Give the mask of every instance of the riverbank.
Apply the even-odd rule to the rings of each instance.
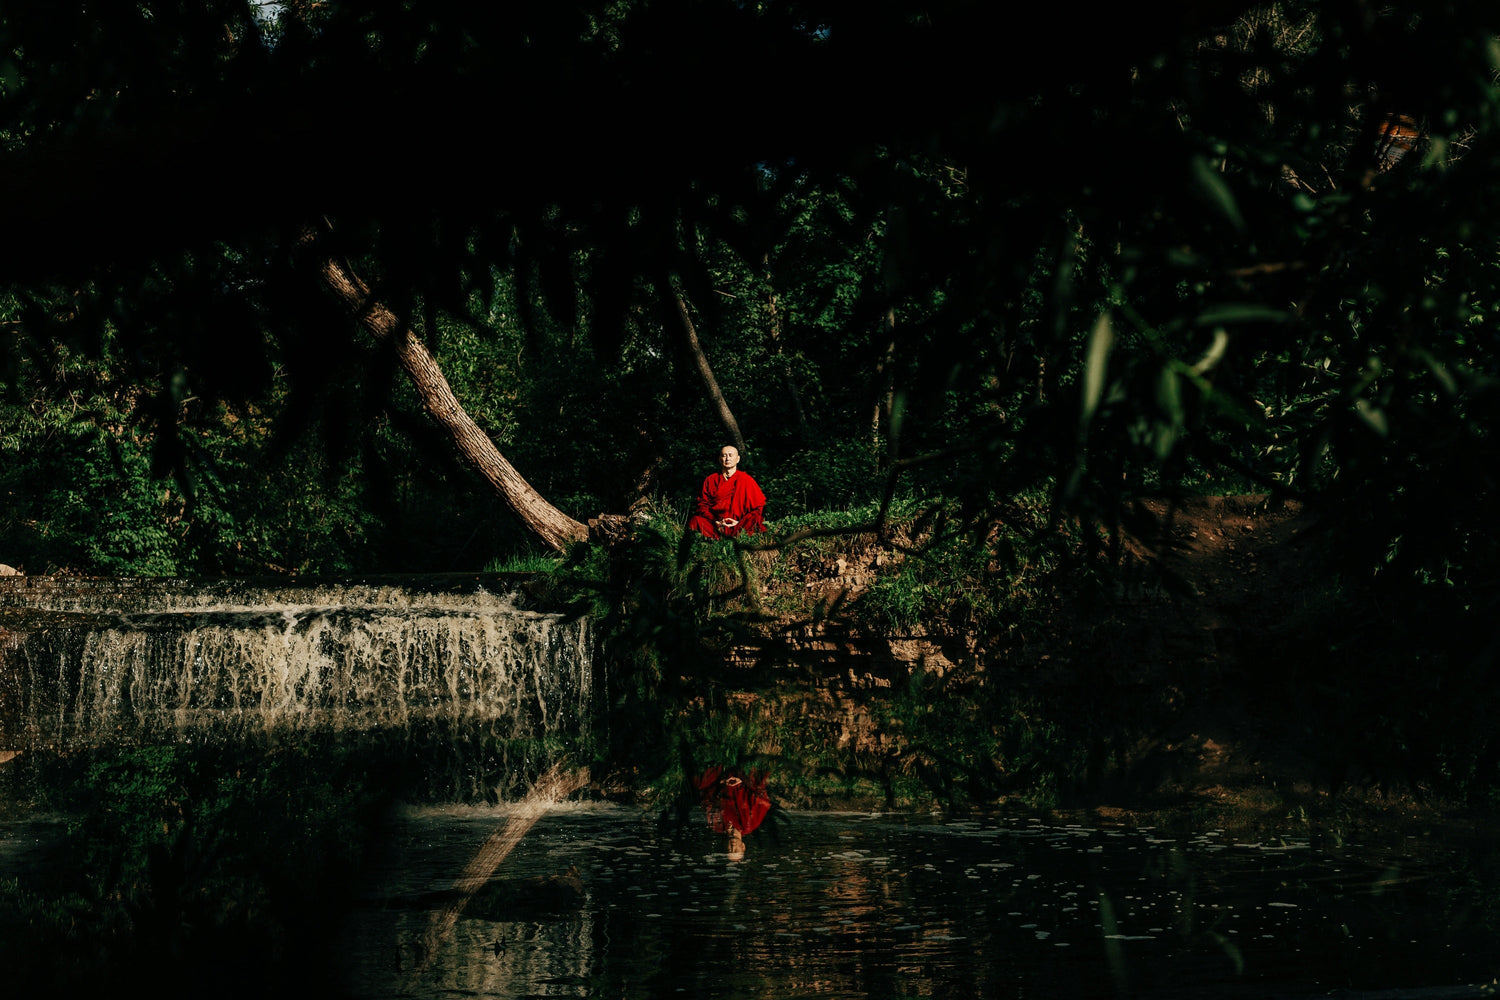
[[[1440,660],[1414,671],[1406,658],[1426,640],[1331,570],[1318,519],[1294,503],[1236,495],[1142,502],[1123,516],[1116,532],[1028,549],[997,526],[979,547],[942,542],[943,524],[909,507],[890,533],[825,533],[776,549],[681,543],[678,524],[662,521],[631,544],[548,573],[410,580],[445,593],[521,586],[541,605],[591,616],[608,652],[591,674],[594,704],[608,707],[568,755],[593,767],[593,795],[655,807],[693,798],[689,779],[713,763],[768,771],[776,800],[787,808],[925,811],[1019,809],[1148,825],[1227,826],[1291,831],[1465,818],[1488,810],[1488,721],[1437,687],[1464,672]],[[524,790],[535,754],[481,744],[467,756],[424,751],[388,792],[405,795],[406,782],[482,800]],[[323,632],[394,581],[378,586],[346,583],[290,617],[278,611],[278,655],[310,636],[323,657]],[[200,643],[214,625],[260,627],[260,619],[227,621],[190,611],[174,616],[172,628]],[[25,588],[52,588],[117,603],[116,591],[91,580],[32,578]],[[273,589],[230,601],[236,606],[286,594]],[[225,596],[212,588],[193,600],[218,608]],[[551,739],[541,757],[571,741]],[[589,609],[578,594],[604,595]],[[1039,538],[1040,513],[1026,529]]]
[[[783,801],[798,808],[977,808],[1009,805],[1139,824],[1309,832],[1441,823],[1461,827],[1486,806],[1454,782],[1430,781],[1420,746],[1396,747],[1382,739],[1405,725],[1399,706],[1361,688],[1361,658],[1380,640],[1377,610],[1330,573],[1317,518],[1299,505],[1256,495],[1143,502],[1132,510],[1106,545],[1115,560],[1107,573],[1062,566],[981,632],[938,614],[913,627],[897,628],[869,613],[882,585],[916,554],[870,535],[760,559],[752,593],[725,607],[741,628],[720,642],[718,665],[680,680],[696,694],[687,721],[721,741],[716,751],[770,766]],[[1372,684],[1389,668],[1377,662],[1365,675]]]

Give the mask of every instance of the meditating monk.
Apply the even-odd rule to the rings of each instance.
[[[719,462],[720,470],[705,478],[687,528],[696,530],[709,539],[731,538],[743,533],[757,533],[765,530],[763,516],[765,497],[758,485],[747,473],[738,471],[739,453],[734,446],[726,446],[720,451]]]

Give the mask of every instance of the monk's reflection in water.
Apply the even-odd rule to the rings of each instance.
[[[742,860],[745,854],[744,838],[757,828],[770,810],[771,801],[766,791],[766,775],[762,772],[742,773],[736,769],[713,765],[695,780],[708,823],[714,831],[728,834],[727,854],[730,860]]]

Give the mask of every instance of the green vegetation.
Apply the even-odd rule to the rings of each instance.
[[[1500,803],[1496,621],[1500,616],[1499,453],[1500,9],[1491,4],[1305,3],[1030,8],[1024,59],[999,53],[992,1],[635,0],[579,5],[556,2],[147,2],[6,4],[0,36],[0,562],[40,573],[291,576],[451,571],[535,574],[533,595],[593,615],[600,635],[603,719],[586,747],[421,731],[402,746],[181,744],[24,755],[2,766],[0,808],[55,810],[73,818],[52,885],[0,879],[0,960],[18,994],[271,995],[336,954],[330,937],[385,801],[516,796],[537,760],[566,751],[589,759],[603,786],[690,807],[692,777],[708,762],[769,770],[781,805],[1073,805],[1107,788],[1155,787],[1132,738],[1177,738],[1185,703],[1230,691],[1235,713],[1295,737],[1319,792],[1354,786],[1491,808]],[[1213,648],[1164,649],[1201,604],[1180,596],[1155,623],[1114,594],[1173,581],[1125,579],[1124,529],[1142,498],[1242,492],[1298,501],[1319,518],[1306,561],[1320,570],[1271,636],[1258,622],[1193,630]],[[718,446],[740,435],[745,468],[770,496],[768,535],[714,546],[683,533],[687,507]],[[526,507],[534,500],[578,521],[628,513],[627,541],[547,550]],[[457,436],[399,348],[411,330],[479,432]],[[1399,164],[1383,163],[1382,128],[1410,117],[1421,136]],[[473,441],[486,438],[528,484],[496,487]],[[369,292],[351,301],[328,276],[334,266],[357,273]],[[1055,639],[1054,659],[1020,654]]]
[[[611,725],[595,759],[664,788],[707,757],[777,768],[782,787],[842,787],[879,800],[1065,798],[1126,758],[1113,723],[1124,712],[1155,721],[1168,687],[1127,681],[1124,614],[1087,621],[1088,668],[1044,697],[1006,672],[1005,652],[1046,632],[1051,601],[1111,594],[1124,560],[1121,529],[1139,499],[1257,490],[1318,513],[1321,585],[1279,646],[1242,642],[1263,681],[1258,709],[1305,721],[1332,773],[1492,804],[1500,787],[1500,741],[1491,732],[1500,538],[1491,525],[1500,478],[1500,264],[1493,237],[1500,208],[1499,12],[1486,5],[1239,4],[1200,10],[1033,10],[1026,60],[995,60],[992,4],[740,2],[258,4],[60,4],[48,19],[0,15],[0,232],[0,561],[36,572],[295,575],[448,570],[544,573],[535,590],[594,614],[605,642]],[[841,747],[826,717],[793,722],[775,708],[780,683],[817,688],[806,630],[853,657],[867,638],[957,642],[962,671],[909,670],[860,703],[898,743]],[[684,514],[717,446],[743,435],[744,466],[768,491],[771,534],[744,545],[707,545],[682,533]],[[542,556],[533,500],[577,521],[629,512],[631,540]],[[145,825],[181,762],[145,754],[115,779]],[[458,435],[399,349],[411,331],[481,433]],[[1385,161],[1381,133],[1395,115],[1414,119],[1421,137],[1399,164]],[[485,438],[527,481],[498,488],[474,441]],[[342,296],[329,270],[357,271],[369,294]],[[207,178],[212,197],[189,201],[182,185]],[[465,796],[494,775],[454,778]]]
[[[786,803],[864,803],[885,808],[990,801],[1010,795],[1040,804],[1057,804],[1062,790],[1082,783],[1086,769],[1078,727],[1064,722],[1067,706],[1043,703],[1000,677],[899,667],[886,690],[845,693],[868,717],[852,734],[843,719],[820,709],[822,688],[863,660],[862,645],[888,635],[963,637],[1000,647],[1017,636],[1051,592],[1050,575],[1060,546],[1044,543],[1022,516],[1043,511],[1041,503],[1015,508],[1016,525],[964,531],[939,506],[907,496],[882,510],[876,505],[790,517],[742,544],[711,543],[684,533],[680,517],[649,516],[607,560],[580,553],[549,576],[552,597],[587,596],[599,625],[610,681],[608,735],[596,767],[620,770],[649,802],[692,801],[689,778],[710,762],[767,770]],[[821,663],[799,648],[799,636],[817,633],[850,655]]]
[[[1350,570],[1481,594],[1489,495],[1496,265],[1483,244],[1493,92],[1486,12],[1389,9],[1369,18],[1315,5],[1242,6],[1166,32],[1140,12],[1042,26],[1048,74],[994,77],[982,52],[984,5],[960,3],[919,14],[898,3],[838,9],[798,4],[614,5],[606,13],[528,4],[493,19],[441,2],[413,22],[400,4],[212,4],[221,31],[172,6],[78,12],[78,31],[10,21],[1,126],[23,202],[3,265],[2,558],[35,572],[296,573],[477,568],[525,547],[524,535],[422,414],[423,399],[331,303],[293,237],[312,215],[333,219],[333,246],[432,350],[466,410],[543,497],[577,519],[689,494],[725,427],[684,338],[680,301],[750,446],[745,463],[770,491],[773,519],[878,502],[891,472],[915,495],[953,503],[965,525],[1048,488],[1053,518],[1110,519],[1135,494],[1254,483],[1336,509]],[[426,91],[457,81],[477,94],[534,94],[513,135],[554,135],[556,121],[692,121],[667,133],[574,129],[568,144],[533,142],[527,168],[484,173],[472,125]],[[354,85],[387,117],[321,115],[318,142],[266,146],[267,161],[304,164],[292,173],[210,153],[252,121],[297,121]],[[803,129],[807,101],[852,78],[883,39],[905,50],[901,79],[872,79],[839,128]],[[227,189],[253,175],[257,197],[221,200],[216,213],[178,212],[161,179],[211,169]],[[1417,118],[1425,138],[1395,170],[1377,173],[1375,134],[1389,111]],[[364,157],[372,131],[410,150],[398,186],[445,197],[396,203],[385,159]],[[929,612],[930,584],[914,566],[887,596],[892,622]],[[694,54],[698,86],[664,85],[663,50]],[[572,87],[538,87],[522,67],[569,66]],[[148,142],[202,120],[197,144]],[[91,239],[27,241],[39,223]],[[60,157],[84,171],[70,188],[48,167]],[[313,194],[306,178],[341,177],[342,194]],[[127,177],[89,171],[94,162],[137,163]],[[739,60],[782,66],[769,84]],[[744,121],[722,107],[768,108]],[[1127,171],[1100,150],[1130,151]],[[154,205],[148,227],[130,213]]]
[[[485,573],[510,574],[544,574],[553,572],[558,568],[560,561],[556,555],[534,551],[515,554],[503,559],[493,559],[485,568]]]

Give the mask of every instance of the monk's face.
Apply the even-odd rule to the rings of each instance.
[[[734,447],[725,447],[720,451],[719,461],[721,472],[726,475],[730,474],[736,467],[739,461],[739,455],[737,451]]]

